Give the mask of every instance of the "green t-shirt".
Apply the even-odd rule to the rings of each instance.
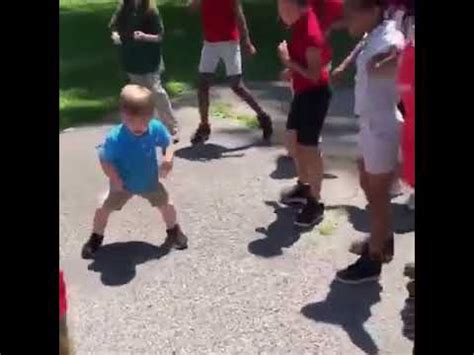
[[[143,74],[155,72],[160,69],[161,55],[161,43],[137,41],[133,38],[134,31],[141,31],[147,34],[158,34],[163,36],[164,32],[163,24],[158,9],[146,12],[140,9],[125,11],[122,5],[116,11],[110,22],[110,30],[119,32],[121,42],[118,49],[122,65],[125,71],[132,74]]]

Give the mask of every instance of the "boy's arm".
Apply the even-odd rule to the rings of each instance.
[[[163,160],[160,167],[160,177],[162,178],[166,178],[172,169],[173,168],[174,150],[170,143],[166,148],[162,148],[163,152]]]
[[[174,158],[174,153],[175,153],[173,148],[172,145],[169,145],[169,146],[163,149],[163,161],[169,162],[173,162]]]
[[[293,71],[298,73],[308,79],[316,82],[320,79],[321,63],[321,50],[316,47],[309,47],[306,51],[306,56],[307,68],[291,60],[288,52],[287,43],[282,41],[278,48],[279,55],[283,65],[287,68]]]
[[[235,2],[235,8],[238,26],[239,27],[239,31],[241,35],[241,40],[245,47],[248,52],[252,55],[256,53],[256,50],[251,41],[249,34],[246,18],[244,14],[242,5],[241,0],[234,0]]]
[[[367,69],[369,73],[373,75],[380,76],[392,75],[396,72],[398,64],[398,60],[400,52],[396,46],[391,46],[388,51],[376,55],[371,59],[367,65]]]
[[[337,68],[338,68],[343,71],[345,71],[348,67],[354,63],[363,46],[364,39],[362,39],[355,47],[350,53]]]
[[[122,179],[120,177],[114,166],[110,163],[102,159],[100,159],[100,163],[103,171],[106,176],[108,177],[112,185],[118,189],[121,190],[124,188]]]
[[[309,66],[306,68],[302,66],[297,63],[291,61],[287,64],[289,69],[299,73],[301,75],[314,82],[318,82],[320,78],[321,66],[321,50],[314,47],[309,47],[306,52],[306,60]]]

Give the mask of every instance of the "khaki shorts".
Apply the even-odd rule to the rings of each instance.
[[[216,71],[219,61],[223,60],[226,70],[227,77],[241,75],[242,73],[242,68],[241,49],[238,41],[227,41],[225,42],[204,42],[201,54],[201,57],[199,67],[199,72],[202,74],[212,74]]]
[[[117,211],[121,210],[126,203],[135,195],[127,191],[119,191],[115,190],[111,187],[102,205],[105,208],[109,210]],[[163,184],[159,183],[157,190],[148,193],[140,194],[138,195],[145,199],[154,207],[161,207],[169,203],[169,196]]]

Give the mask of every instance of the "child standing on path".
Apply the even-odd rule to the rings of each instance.
[[[208,140],[211,132],[209,120],[209,93],[212,77],[220,60],[224,62],[232,90],[256,112],[260,127],[263,131],[263,139],[268,141],[273,133],[271,118],[255,100],[242,81],[242,62],[240,41],[243,45],[245,50],[251,55],[255,54],[256,50],[250,39],[245,18],[240,0],[191,0],[191,8],[200,7],[203,28],[204,40],[199,67],[198,99],[201,124],[191,138],[191,144],[198,144]]]
[[[281,197],[282,203],[305,203],[295,222],[296,226],[309,227],[318,223],[323,219],[324,211],[324,206],[320,201],[321,186],[323,178],[323,162],[319,145],[321,131],[327,114],[332,94],[329,85],[329,72],[327,66],[330,60],[330,53],[316,16],[309,7],[306,0],[278,0],[278,7],[279,15],[286,25],[291,27],[291,39],[287,46],[286,41],[279,45],[278,51],[281,61],[286,68],[282,76],[292,82],[294,94],[287,122],[287,149],[294,160],[298,176],[297,185],[283,191]]]
[[[397,30],[395,22],[384,20],[384,0],[347,0],[345,4],[348,30],[352,36],[357,37],[367,34],[359,51],[356,61],[357,69],[355,90],[356,112],[360,117],[359,147],[361,156],[359,163],[360,182],[367,198],[370,221],[370,238],[364,246],[360,258],[353,264],[337,273],[337,280],[347,283],[359,283],[378,279],[381,273],[383,263],[391,260],[394,248],[390,199],[390,189],[398,164],[402,117],[397,108],[399,98],[396,80],[398,55],[404,46],[403,34]]]
[[[177,213],[164,186],[159,180],[159,176],[165,178],[171,170],[173,165],[173,152],[170,146],[170,137],[169,133],[162,123],[153,118],[154,107],[153,93],[146,88],[136,85],[128,85],[123,88],[120,97],[120,112],[123,123],[113,128],[108,134],[104,143],[100,148],[99,155],[101,166],[110,183],[108,195],[102,205],[97,209],[94,217],[92,234],[82,250],[82,258],[93,258],[96,252],[102,244],[108,220],[112,212],[121,210],[124,205],[135,195],[141,196],[160,212],[166,224],[167,230],[167,237],[163,246],[169,248],[183,249],[187,248],[187,239],[177,222]],[[163,162],[158,170],[156,147],[160,147],[164,155]]]
[[[158,115],[162,119],[173,136],[174,141],[178,142],[178,124],[168,96],[161,83],[160,73],[161,57],[161,44],[164,34],[164,27],[158,10],[153,0],[122,0],[111,20],[109,26],[112,32],[112,39],[119,47],[122,65],[129,78],[131,83],[144,86],[152,91]]]

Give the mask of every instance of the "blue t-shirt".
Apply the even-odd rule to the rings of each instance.
[[[135,194],[140,194],[157,190],[158,184],[158,164],[156,150],[156,146],[166,149],[170,144],[171,139],[168,131],[164,125],[156,119],[152,119],[149,124],[148,131],[140,136],[134,135],[125,125],[121,124],[113,128],[107,135],[104,144],[99,147],[99,156],[101,160],[113,165],[117,171],[124,184],[125,189]]]

